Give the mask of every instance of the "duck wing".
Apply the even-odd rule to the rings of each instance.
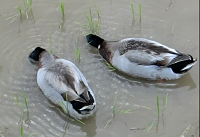
[[[90,98],[88,97],[90,96],[84,93],[87,91],[88,91],[86,80],[82,74],[74,64],[68,61],[61,59],[57,59],[55,64],[48,68],[46,73],[45,75],[45,79],[49,86],[50,86],[56,91],[61,94],[64,99],[66,100],[66,92],[67,94],[67,100],[70,101],[77,100],[77,99],[82,102],[84,102],[84,101],[80,96],[83,92],[86,99]]]
[[[125,39],[121,41],[120,41],[122,46],[120,48],[119,53],[121,56],[125,56],[129,61],[136,63],[140,65],[150,65],[167,66],[173,60],[176,62],[174,59],[175,58],[181,55],[181,53],[173,49],[154,41],[149,40],[141,38],[128,38],[130,39]],[[177,60],[179,60],[178,58]]]

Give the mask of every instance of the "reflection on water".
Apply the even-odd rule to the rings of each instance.
[[[0,42],[0,101],[0,136],[4,137],[9,136],[20,136],[20,123],[19,123],[21,112],[13,98],[15,94],[25,93],[28,102],[30,123],[25,123],[26,115],[22,121],[24,124],[24,135],[27,136],[31,133],[37,133],[38,136],[58,137],[65,136],[75,137],[114,136],[120,137],[125,136],[142,136],[147,137],[166,136],[179,136],[183,133],[185,129],[191,125],[188,136],[198,136],[199,123],[193,121],[199,121],[199,83],[199,68],[198,63],[184,76],[177,80],[169,81],[152,81],[130,77],[118,71],[109,71],[102,57],[99,55],[98,50],[86,44],[85,34],[89,33],[89,29],[76,24],[75,21],[86,25],[88,22],[85,14],[89,15],[89,8],[93,9],[92,10],[93,19],[96,23],[98,19],[95,6],[97,7],[101,17],[100,26],[100,36],[110,40],[117,40],[129,37],[141,37],[154,40],[181,51],[192,55],[197,58],[199,54],[198,21],[198,2],[185,0],[181,1],[174,1],[169,8],[170,1],[162,1],[158,0],[146,1],[132,1],[135,14],[135,22],[132,24],[133,17],[129,0],[121,1],[119,0],[111,1],[92,1],[88,0],[82,1],[65,1],[65,18],[63,18],[60,10],[57,10],[60,5],[58,1],[51,0],[37,1],[33,1],[33,6],[28,18],[23,15],[16,18],[13,22],[8,25],[11,20],[7,20],[9,13],[15,12],[15,7],[21,4],[18,0],[8,0],[6,1],[0,1],[0,21],[1,25]],[[62,58],[67,59],[75,63],[85,76],[97,99],[97,112],[93,117],[83,120],[84,125],[65,114],[62,109],[49,102],[39,88],[36,81],[37,66],[33,65],[27,60],[27,55],[38,46],[46,48]],[[167,107],[157,123],[157,104],[156,97],[159,96],[161,114],[163,107],[163,99],[168,92]],[[144,130],[130,130],[130,128],[135,127],[146,129],[147,125],[153,121],[156,122],[149,131],[144,134]],[[76,45],[81,49],[81,60],[77,63],[76,56]],[[116,113],[115,118],[112,118],[114,97],[117,93],[116,106]],[[139,4],[141,3],[142,23],[139,22]],[[120,110],[132,110],[131,113],[119,113]],[[109,119],[113,119],[105,129],[104,128]],[[77,36],[79,38],[77,44],[76,43]],[[20,98],[22,102],[24,98]]]

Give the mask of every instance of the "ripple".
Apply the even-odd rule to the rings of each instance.
[[[136,126],[145,127],[149,121],[157,116],[155,102],[155,98],[158,94],[162,96],[169,92],[169,107],[165,117],[172,119],[172,114],[178,116],[188,112],[179,109],[181,104],[175,100],[180,100],[177,91],[189,96],[188,98],[181,99],[187,101],[192,98],[187,91],[196,91],[197,86],[193,80],[193,73],[185,75],[181,80],[169,81],[165,81],[162,83],[129,77],[119,72],[110,72],[101,56],[99,55],[98,50],[86,44],[85,34],[89,32],[88,30],[79,26],[75,22],[87,24],[87,20],[85,14],[89,15],[89,8],[91,8],[94,21],[98,19],[95,6],[96,5],[101,15],[100,30],[100,36],[108,40],[116,40],[128,37],[142,37],[150,39],[158,40],[169,45],[173,42],[175,46],[189,43],[187,39],[183,39],[182,35],[172,37],[171,31],[174,21],[168,21],[168,14],[162,11],[163,7],[160,1],[155,0],[150,2],[142,1],[142,23],[139,22],[138,2],[133,3],[135,11],[135,22],[132,27],[132,15],[130,5],[130,1],[98,1],[69,1],[65,3],[65,17],[63,29],[59,28],[62,18],[60,9],[56,10],[60,3],[52,0],[48,1],[37,1],[33,2],[33,11],[35,22],[26,19],[20,26],[19,18],[8,26],[5,22],[1,21],[4,30],[0,37],[1,38],[0,45],[0,84],[1,90],[0,99],[1,113],[0,126],[8,127],[8,134],[12,136],[19,136],[20,126],[18,123],[21,112],[14,99],[15,94],[18,96],[25,111],[25,105],[20,93],[25,93],[28,101],[30,114],[30,124],[24,124],[25,134],[27,135],[34,132],[43,137],[47,136],[51,137],[60,136],[104,136],[132,136],[134,133],[128,130],[124,122],[131,126]],[[96,97],[97,103],[97,113],[92,117],[83,121],[86,125],[86,127],[67,115],[63,113],[62,109],[51,103],[44,95],[39,88],[36,81],[37,66],[30,63],[27,58],[29,53],[39,46],[44,47],[60,57],[67,59],[75,63],[85,76]],[[116,110],[116,118],[104,129],[105,125],[112,117],[112,106],[117,93]],[[75,52],[77,36],[78,38],[78,45],[81,49],[81,61],[77,63]],[[122,104],[122,109],[134,109],[138,107],[132,114],[122,115],[118,113],[119,108]],[[151,112],[144,108],[137,106],[146,106],[152,108]],[[154,12],[157,7],[162,13]],[[169,124],[165,128],[170,131]],[[138,136],[141,132],[133,132]],[[180,129],[186,128],[182,125]],[[177,130],[179,134],[183,131]],[[6,12],[4,8],[3,13]],[[188,47],[182,47],[187,49]]]

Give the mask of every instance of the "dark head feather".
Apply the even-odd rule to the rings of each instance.
[[[86,36],[87,40],[88,43],[93,46],[97,48],[98,48],[98,46],[102,44],[104,40],[105,39],[100,38],[100,37],[93,34],[90,34]]]
[[[40,47],[36,47],[38,48],[35,48],[35,50],[29,54],[28,58],[30,62],[37,63],[39,61],[39,57],[42,52],[46,50]]]

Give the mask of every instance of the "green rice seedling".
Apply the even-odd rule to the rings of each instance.
[[[105,63],[109,69],[111,71],[115,71],[116,70],[110,63],[106,62]]]
[[[167,106],[168,98],[168,92],[163,98],[163,107],[162,112],[163,114]]]
[[[90,16],[91,26],[94,32],[95,27],[94,29],[94,23],[92,14],[91,9],[92,8],[89,8]]]
[[[79,122],[84,125],[85,125],[85,123],[79,119],[75,118],[75,120]]]
[[[48,43],[49,51],[52,55],[53,53],[53,49],[51,45],[52,39],[51,33],[49,31],[49,45]]]
[[[89,8],[89,17],[85,12],[85,17],[87,21],[87,24],[84,24],[79,22],[75,22],[76,24],[84,28],[86,28],[84,29],[91,31],[88,33],[92,33],[98,35],[99,33],[100,20],[101,18],[100,13],[97,7],[98,6],[95,6],[97,15],[98,17],[97,21],[95,21],[93,17],[91,8]]]
[[[192,126],[193,125],[189,125],[179,137],[183,137],[187,136],[187,135],[189,131]]]
[[[23,132],[23,124],[21,124],[21,137],[24,137]]]
[[[21,106],[19,98],[15,93],[14,97],[16,97],[14,99],[18,107],[21,108]]]
[[[22,132],[24,132],[23,127],[23,122],[21,125],[20,134],[21,132],[21,137],[24,137],[24,133]],[[31,136],[36,135],[36,133],[32,133],[27,136],[29,137],[33,137]]]
[[[111,118],[110,121],[109,119],[104,127],[104,130],[112,120]]]
[[[150,110],[152,110],[152,108],[145,106],[140,106],[143,108]]]
[[[160,116],[159,103],[159,96],[157,94],[157,106],[158,118]]]
[[[27,120],[29,120],[29,114],[28,101],[27,101],[25,93],[21,93],[22,98],[23,97],[25,104],[27,112]],[[19,107],[22,112],[22,118],[23,120],[23,115],[24,111],[21,106],[21,103],[18,96],[15,94],[14,96],[15,98],[14,99],[18,107]]]
[[[29,13],[32,9],[32,0],[23,0],[25,12],[26,17],[28,18],[28,15]]]
[[[119,114],[123,114],[132,113],[133,110],[132,109],[129,109],[125,110],[121,110],[120,109]]]
[[[66,105],[61,101],[60,103],[61,107],[66,114],[70,113],[68,111],[68,100],[67,91],[66,93],[66,99],[67,105]],[[76,118],[74,118],[74,119],[84,125],[86,124],[82,121]]]
[[[141,11],[141,2],[139,5],[139,11],[140,21],[140,25],[141,23],[142,14]]]
[[[64,112],[67,113],[66,109],[66,105],[61,101],[60,100],[60,105]]]
[[[61,100],[60,104],[63,110],[67,115],[68,113],[68,100],[67,91],[66,94],[66,99],[67,105],[65,105]]]
[[[27,112],[27,120],[26,118],[25,122],[30,122],[29,115],[29,113],[28,102],[26,98],[26,94],[25,93],[21,93],[22,98],[23,97],[25,104]],[[23,110],[23,112],[24,112],[24,111]]]
[[[25,93],[21,93],[22,96],[24,100],[26,106],[27,112],[28,113],[29,113],[28,102],[26,98],[26,97]]]
[[[116,93],[114,100],[113,107],[112,105],[113,113],[113,117],[115,117],[116,108],[115,104],[116,106],[116,99],[117,95]]]
[[[101,17],[98,9],[96,5],[95,6],[98,17],[99,21],[101,18]]]
[[[20,14],[21,16],[22,14],[22,12],[21,7],[18,6],[17,9],[19,10]]]
[[[148,132],[153,126],[155,124],[155,120],[151,122],[147,127],[148,128],[145,128],[144,132]]]
[[[89,25],[88,26],[91,32],[91,33],[98,34],[99,34],[99,23],[100,21],[98,17],[98,19],[97,23],[95,24],[97,25],[95,25],[92,14],[91,8],[89,8],[90,18],[86,13],[85,15]],[[99,11],[97,11],[98,16],[99,18],[100,16]]]
[[[78,47],[78,38],[77,36],[76,42],[75,53],[77,61],[80,62],[81,58],[81,49],[82,48]]]
[[[75,50],[76,54],[76,58],[79,63],[81,59],[81,48],[77,47],[76,48],[76,52]]]
[[[9,17],[5,20],[10,20],[11,18],[11,20],[8,24],[8,25],[13,22],[16,18],[16,17],[20,15],[21,14],[17,14],[15,15],[14,15],[10,17]]]
[[[132,1],[130,2],[131,4],[131,6],[133,18],[133,24],[135,21],[135,16],[133,6]]]
[[[68,109],[68,96],[66,91],[66,97],[67,107],[67,111]]]
[[[64,18],[65,13],[64,8],[64,2],[60,2],[61,12],[62,10],[62,15]]]
[[[17,10],[19,11],[19,14],[16,14],[6,19],[6,20],[10,20],[11,18],[11,20],[8,24],[12,23],[16,18],[17,17],[20,15],[21,18],[23,13],[24,14],[26,15],[26,18],[29,18],[29,14],[31,14],[33,17],[32,8],[32,0],[23,0],[23,3],[24,7],[23,5],[24,11],[21,10],[23,9],[19,6],[17,6]]]
[[[65,122],[64,126],[63,127],[64,131],[63,132],[62,137],[65,137],[67,129],[69,129],[69,125],[68,122]]]

